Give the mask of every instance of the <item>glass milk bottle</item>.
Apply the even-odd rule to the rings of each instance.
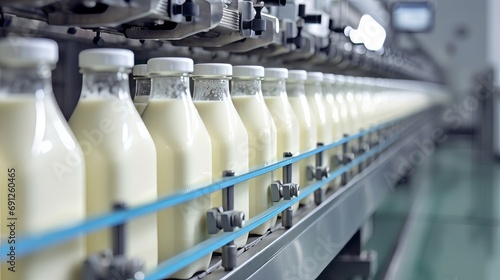
[[[87,174],[87,216],[93,216],[109,212],[119,208],[129,208],[153,201],[157,198],[156,169],[156,151],[153,140],[134,106],[130,96],[128,77],[134,62],[134,56],[131,51],[122,49],[103,49],[84,50],[79,55],[79,65],[83,74],[83,81],[81,97],[69,122],[85,154]],[[138,258],[145,262],[146,270],[155,267],[157,263],[157,230],[156,213],[128,221],[124,228],[124,248],[113,248],[113,237],[111,229],[101,230],[87,235],[87,254],[93,254],[112,248],[115,254],[123,254],[128,257]]]
[[[224,171],[231,170],[237,175],[248,172],[249,161],[248,136],[246,129],[233,104],[230,97],[229,86],[229,81],[232,74],[232,66],[228,64],[206,63],[208,64],[196,64],[194,67],[193,80],[194,78],[194,103],[207,129],[211,139],[212,149],[212,172],[214,181],[221,179]],[[234,209],[245,213],[246,220],[249,216],[249,195],[248,182],[244,182],[239,184],[235,185],[234,192],[235,197],[234,204]],[[222,190],[212,194],[212,205],[215,207],[222,206]],[[235,243],[239,249],[246,244],[248,233],[235,240]]]
[[[333,125],[330,110],[327,105],[323,96],[322,90],[323,74],[319,72],[307,72],[307,79],[305,85],[306,95],[317,129],[317,142],[326,145],[332,143],[334,139],[333,134]],[[324,162],[325,165],[330,164],[329,158],[334,154],[329,150],[324,152],[325,161]],[[327,184],[322,189],[327,190]]]
[[[351,76],[347,76],[345,81],[344,88],[344,96],[349,113],[351,122],[351,128],[349,134],[352,135],[359,133],[361,128],[361,122],[355,97],[356,88],[355,87],[355,78]],[[354,140],[350,141],[348,146],[350,152],[356,152],[359,145],[359,138]],[[353,176],[357,174],[359,170],[358,166],[356,164],[351,170]]]
[[[350,135],[360,132],[361,126],[362,126],[358,108],[355,97],[356,91],[357,91],[355,77],[349,76],[346,79],[344,86],[344,96],[348,107],[349,113],[351,117],[351,128]]]
[[[148,72],[152,79],[152,86],[151,97],[142,117],[155,143],[157,156],[158,180],[158,195],[162,197],[175,192],[191,190],[196,187],[210,184],[212,180],[212,154],[210,137],[192,101],[189,88],[189,75],[193,70],[193,60],[188,58],[154,58],[147,61]],[[211,196],[209,195],[158,212],[158,254],[159,262],[164,261],[180,253],[209,238],[205,215],[207,210],[211,208]],[[170,276],[184,279],[192,277],[196,272],[207,270],[210,261],[211,253]]]
[[[261,88],[261,81],[264,75],[264,68],[260,66],[234,66],[231,93],[232,101],[238,113],[246,128],[249,139],[249,164],[250,168],[269,164],[276,161],[277,145],[277,134],[275,125],[270,113],[265,104]],[[272,173],[267,173],[248,181],[250,196],[250,219],[273,206],[273,203],[269,187],[274,180]],[[276,217],[251,231],[251,233],[262,235],[276,223]]]
[[[346,101],[344,95],[346,77],[342,75],[335,75],[334,94],[337,107],[339,111],[340,123],[342,130],[342,138],[346,134],[350,134],[351,128],[351,122],[349,112]]]
[[[151,85],[151,79],[148,74],[147,69],[147,65],[145,64],[134,65],[132,73],[135,81],[135,93],[133,101],[136,108],[139,114],[142,115],[148,103],[150,97]]]
[[[83,221],[85,217],[85,165],[82,151],[61,112],[54,97],[52,90],[51,72],[58,60],[58,47],[56,42],[46,39],[7,38],[0,40],[0,182],[1,243],[15,245],[14,241],[20,236],[40,234]],[[44,280],[61,279],[80,279],[82,273],[81,269],[85,256],[84,238],[77,238],[72,240],[15,260],[10,263],[11,257],[1,263],[0,279],[13,280],[40,279]],[[15,249],[6,254],[15,254]],[[15,230],[15,236],[10,232]]]
[[[331,74],[324,74],[323,77],[322,89],[326,106],[330,109],[328,113],[327,117],[331,118],[332,128],[332,133],[333,141],[337,141],[341,139],[343,135],[343,132],[341,123],[339,106],[338,106],[334,95],[334,91],[335,75]],[[342,154],[342,145],[332,149],[330,155],[329,163],[331,171],[337,169],[340,165],[339,159]],[[339,188],[341,184],[341,176],[339,176],[333,180],[331,185],[334,190]]]
[[[286,89],[289,101],[296,116],[299,124],[300,136],[300,153],[316,148],[317,146],[316,124],[309,106],[305,93],[305,88],[304,83],[307,78],[307,72],[303,70],[288,70],[288,78],[286,82]],[[300,175],[300,179],[299,183],[301,187],[306,187],[314,182],[308,180],[307,168],[308,166],[315,167],[316,162],[315,159],[315,155],[299,162]],[[307,205],[314,202],[314,195],[312,194],[301,200],[301,204]]]
[[[288,99],[285,80],[288,78],[288,70],[284,68],[266,68],[264,79],[262,83],[262,89],[266,105],[271,114],[277,130],[277,159],[282,161],[284,152],[290,152],[295,155],[300,151],[300,134],[299,123]],[[296,183],[300,182],[300,170],[298,164],[292,164],[292,182]],[[282,170],[279,169],[274,172],[276,180],[283,181],[282,174]],[[298,203],[292,206],[293,211],[298,210]]]
[[[365,78],[363,79],[364,87],[362,93],[361,93],[363,101],[362,104],[362,110],[364,113],[364,125],[365,129],[368,129],[375,125],[375,119],[373,114],[374,110],[374,103],[373,99],[374,89],[373,84],[374,86],[374,79],[372,78]]]
[[[355,87],[354,96],[354,101],[356,104],[359,117],[359,124],[360,130],[362,129],[366,129],[368,128],[368,124],[367,113],[365,109],[365,100],[366,102],[364,94],[366,91],[366,81],[364,77],[356,77],[355,80],[355,84],[354,89]]]

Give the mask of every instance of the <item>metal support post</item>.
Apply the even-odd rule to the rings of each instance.
[[[234,210],[234,186],[230,186],[222,190],[222,207],[216,207],[207,211],[206,215],[209,234],[217,234],[221,229],[225,232],[229,232],[233,231],[235,227],[243,227],[245,220],[245,214],[241,211]],[[233,240],[222,247],[222,265],[226,271],[230,271],[237,267],[237,247]],[[235,175],[235,172],[231,170],[227,170],[223,172],[223,177],[231,177]]]
[[[292,227],[293,225],[293,211],[292,207],[289,207],[282,212],[282,225],[287,229]],[[283,186],[285,186],[292,183],[292,164],[290,164],[283,167]],[[284,158],[288,158],[293,156],[293,154],[289,152],[286,152],[283,154]],[[288,198],[291,199],[291,197]]]
[[[354,160],[354,154],[349,152],[349,146],[348,142],[347,142],[342,145],[343,154],[342,159],[342,163],[343,165],[347,165],[348,164]],[[351,170],[348,170],[342,174],[342,178],[341,183],[342,186],[346,185],[350,180],[351,178]],[[344,137],[348,137],[349,136],[348,134],[344,134]]]
[[[233,241],[232,241],[222,247],[222,265],[226,271],[230,271],[237,267],[237,247]],[[234,184],[222,190],[222,201],[224,211],[234,211]],[[232,177],[235,175],[235,171],[229,170],[223,172],[223,177]],[[225,231],[233,231],[232,227]]]

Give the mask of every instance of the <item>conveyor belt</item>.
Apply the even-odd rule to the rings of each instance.
[[[301,208],[294,219],[296,224],[290,229],[280,228],[267,236],[250,248],[238,258],[239,267],[229,273],[220,268],[208,275],[205,279],[254,279],[258,280],[267,279],[315,279],[340,251],[356,232],[374,212],[385,197],[392,189],[395,181],[388,181],[398,168],[400,156],[406,157],[417,148],[414,140],[429,137],[431,131],[436,122],[434,121],[439,110],[435,109],[423,113],[407,126],[405,136],[387,150],[371,165],[346,185],[334,193],[330,193],[322,204],[316,207]]]
[[[119,224],[136,217],[157,211],[227,187],[293,163],[323,151],[336,147],[370,133],[404,122],[406,129],[393,134],[378,145],[352,162],[332,172],[331,177],[313,184],[303,189],[299,197],[286,201],[282,201],[255,217],[249,220],[243,228],[230,232],[222,232],[161,264],[147,275],[147,279],[161,279],[171,274],[197,259],[221,247],[230,241],[250,231],[322,186],[356,165],[390,147],[388,151],[384,152],[378,159],[342,189],[332,194],[318,207],[302,208],[294,217],[294,226],[288,230],[280,228],[256,242],[238,257],[239,267],[228,273],[214,267],[212,273],[202,273],[208,279],[255,279],[259,277],[265,279],[289,278],[295,274],[302,280],[300,269],[310,267],[304,260],[313,260],[318,268],[311,273],[319,273],[325,267],[376,208],[379,202],[385,197],[391,186],[384,182],[384,172],[394,170],[397,165],[395,158],[412,147],[411,140],[420,133],[425,133],[425,127],[431,126],[433,122],[429,120],[439,111],[435,108],[401,120],[385,124],[343,139],[339,141],[290,158],[268,166],[255,169],[249,173],[238,176],[186,193],[177,193],[147,205],[104,215],[67,228],[41,235],[22,237],[18,241],[17,256],[25,255],[99,229]],[[318,260],[317,255],[323,243],[333,241],[336,245]],[[0,247],[0,258],[4,258],[9,247],[4,245]],[[406,140],[400,141],[404,135]]]

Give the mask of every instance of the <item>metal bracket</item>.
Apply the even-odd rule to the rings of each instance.
[[[237,227],[242,228],[245,223],[245,216],[244,212],[234,210],[234,185],[223,189],[223,207],[216,207],[207,211],[206,216],[209,234],[217,234],[221,229],[225,232],[232,232]],[[230,271],[237,267],[237,246],[232,241],[222,247],[222,265],[226,271]],[[233,170],[223,171],[223,177],[232,177],[236,174]]]
[[[244,220],[245,216],[243,212],[239,211],[230,210],[224,211],[223,207],[215,207],[207,211],[206,215],[208,227],[208,231],[210,234],[214,234],[218,233],[221,229],[225,232],[231,232],[236,227],[240,228],[244,226],[245,221]]]
[[[343,153],[341,162],[342,162],[343,165],[346,165],[355,160],[355,154],[351,152],[349,152],[348,142],[347,142],[342,145],[342,147]],[[349,170],[342,174],[342,176],[341,185],[345,185],[350,181],[351,177],[350,170]],[[344,134],[344,137],[348,137],[349,136],[348,134]]]
[[[292,164],[289,164],[283,167],[283,184],[279,181],[273,182],[270,186],[273,202],[279,202],[282,198],[285,200],[290,200],[294,197],[297,197],[300,193],[300,188],[299,184],[292,183]],[[293,210],[291,206],[283,211],[281,217],[282,221],[282,225],[287,229],[293,227]],[[294,155],[290,152],[283,153],[284,158],[291,157]]]
[[[190,22],[192,21],[194,17],[196,17],[200,15],[200,5],[195,2],[193,1],[195,0],[187,0],[182,4],[172,4],[171,7],[171,15],[176,16],[176,15],[180,15],[185,18],[186,22]]]
[[[184,22],[180,19],[173,29],[172,28],[160,29],[148,29],[141,27],[134,27],[126,28],[124,33],[127,38],[136,39],[148,39],[171,40],[180,40],[199,33],[200,32],[207,31],[214,28],[220,24],[223,18],[224,10],[222,0],[193,0],[192,5],[198,6],[198,15],[196,16],[196,20],[187,21],[187,18]],[[182,14],[173,15],[173,11],[171,14],[176,18],[182,18]],[[173,3],[173,5],[182,5],[179,3]],[[180,0],[176,0],[175,2],[181,1]]]
[[[144,279],[145,273],[145,266],[143,261],[133,258],[128,259],[122,255],[115,255],[109,250],[102,253],[89,256],[84,263],[83,280],[110,280],[133,279]]]
[[[240,22],[240,33],[243,37],[247,38],[251,37],[260,36],[267,28],[267,24],[266,20],[262,18],[262,9],[265,7],[261,5],[255,5],[250,1],[242,1],[240,4],[240,11],[241,15]]]
[[[358,155],[360,156],[369,151],[370,147],[370,145],[368,141],[366,141],[366,135],[359,137]],[[366,168],[368,163],[367,164],[367,159],[359,164],[359,172],[360,172]]]
[[[315,167],[309,166],[307,166],[307,179],[310,181],[314,180],[319,181],[329,177],[330,175],[330,167],[328,166],[323,166],[323,156],[324,158],[323,152],[319,152],[321,153],[317,153],[315,158],[316,160],[316,165]],[[322,203],[323,199],[323,191],[321,187],[314,192],[314,200],[316,205],[318,205]],[[322,143],[317,143],[317,147],[320,147],[325,145]]]
[[[299,4],[298,7],[298,15],[299,19],[297,21],[297,35],[294,37],[288,37],[287,39],[287,43],[292,44],[293,44],[299,49],[303,47],[304,43],[304,39],[302,36],[302,31],[304,24],[314,24],[321,23],[321,18],[322,18],[321,14],[315,15],[306,15],[305,10],[305,4]]]
[[[276,41],[279,35],[279,21],[276,17],[266,14],[262,14],[262,19],[267,22],[266,29],[261,35],[248,38],[238,41],[219,47],[206,47],[205,50],[222,51],[227,51],[235,53],[242,53],[251,51],[261,47],[264,47],[269,45]]]
[[[84,263],[84,280],[109,280],[132,279],[144,279],[145,264],[141,259],[133,258],[127,258],[125,255],[125,224],[119,224],[112,228],[112,243],[113,250],[107,250],[101,253],[92,255],[87,258]],[[123,203],[115,203],[113,207],[113,211],[120,211],[126,209],[126,205]]]
[[[278,202],[282,199],[286,200],[290,200],[294,197],[297,197],[300,193],[300,187],[298,184],[292,183],[284,184],[280,181],[279,180],[274,182],[270,185],[271,193],[272,198],[273,202]]]

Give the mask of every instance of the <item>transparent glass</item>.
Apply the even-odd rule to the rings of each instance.
[[[0,95],[19,94],[27,94],[36,95],[37,98],[42,98],[48,96],[52,96],[53,94],[51,78],[51,65],[40,65],[33,68],[6,68],[0,69]]]
[[[82,93],[80,99],[93,98],[117,98],[121,100],[131,100],[129,85],[129,76],[126,71],[110,72],[99,72],[87,70],[82,70],[83,78]]]
[[[186,74],[182,76],[153,76],[151,84],[151,99],[171,99],[190,98],[189,78]]]
[[[194,77],[194,91],[193,100],[198,101],[222,101],[230,98],[229,77],[209,77],[211,78],[203,77]]]
[[[323,82],[322,85],[322,91],[324,95],[331,94],[335,93],[334,92],[334,88],[333,83],[329,82]]]
[[[134,97],[143,96],[150,96],[151,92],[151,78],[139,77],[138,78],[134,78],[136,82],[135,91]]]
[[[257,78],[251,79],[245,79],[233,78],[231,85],[231,95],[234,96],[245,96],[258,95],[262,95],[262,86],[261,79]]]
[[[282,80],[263,80],[262,83],[262,91],[264,96],[278,96],[287,95],[285,79],[280,79]]]
[[[305,95],[305,86],[304,81],[296,80],[288,80],[286,84],[286,90],[289,97],[298,97],[302,95]]]
[[[306,95],[313,95],[317,94],[322,95],[322,86],[320,81],[306,81],[305,85],[305,89]]]
[[[19,236],[41,234],[85,219],[85,202],[84,179],[85,173],[82,150],[74,138],[54,98],[51,80],[52,65],[46,64],[30,67],[5,67],[0,69],[0,169],[4,170],[0,176],[0,182],[8,182],[14,178],[17,185],[15,192],[7,190],[7,183],[0,190],[0,198],[7,200],[7,196],[15,195],[15,216],[18,221],[16,229]],[[3,264],[0,267],[0,279],[79,279],[78,271],[85,258],[85,251],[82,237],[32,254],[15,261],[18,268],[15,273],[7,270],[8,266]],[[2,204],[0,231],[1,244],[8,236],[8,222],[7,204]]]
[[[237,175],[247,172],[249,163],[248,136],[246,129],[237,112],[230,97],[229,77],[221,76],[214,76],[208,77],[205,76],[201,77],[194,77],[194,103],[209,134],[211,139],[212,151],[212,176],[213,180],[219,180],[225,170],[234,170]],[[234,192],[234,205],[235,210],[243,211],[248,218],[250,209],[249,198],[248,182],[244,182],[236,185]],[[222,205],[222,191],[212,193],[212,202],[214,206]],[[248,235],[243,235],[235,240],[235,244],[240,248],[246,244]]]
[[[188,76],[180,74],[173,75],[152,75],[151,97],[143,114],[142,118],[156,145],[157,184],[158,196],[162,197],[173,193],[189,191],[199,186],[211,183],[212,179],[212,171],[211,144],[210,137],[191,99]],[[158,240],[158,261],[161,262],[179,254],[210,237],[207,230],[205,220],[205,214],[212,206],[211,195],[204,196],[158,212]],[[208,254],[170,276],[176,279],[189,279],[198,271],[206,270],[212,254]]]

